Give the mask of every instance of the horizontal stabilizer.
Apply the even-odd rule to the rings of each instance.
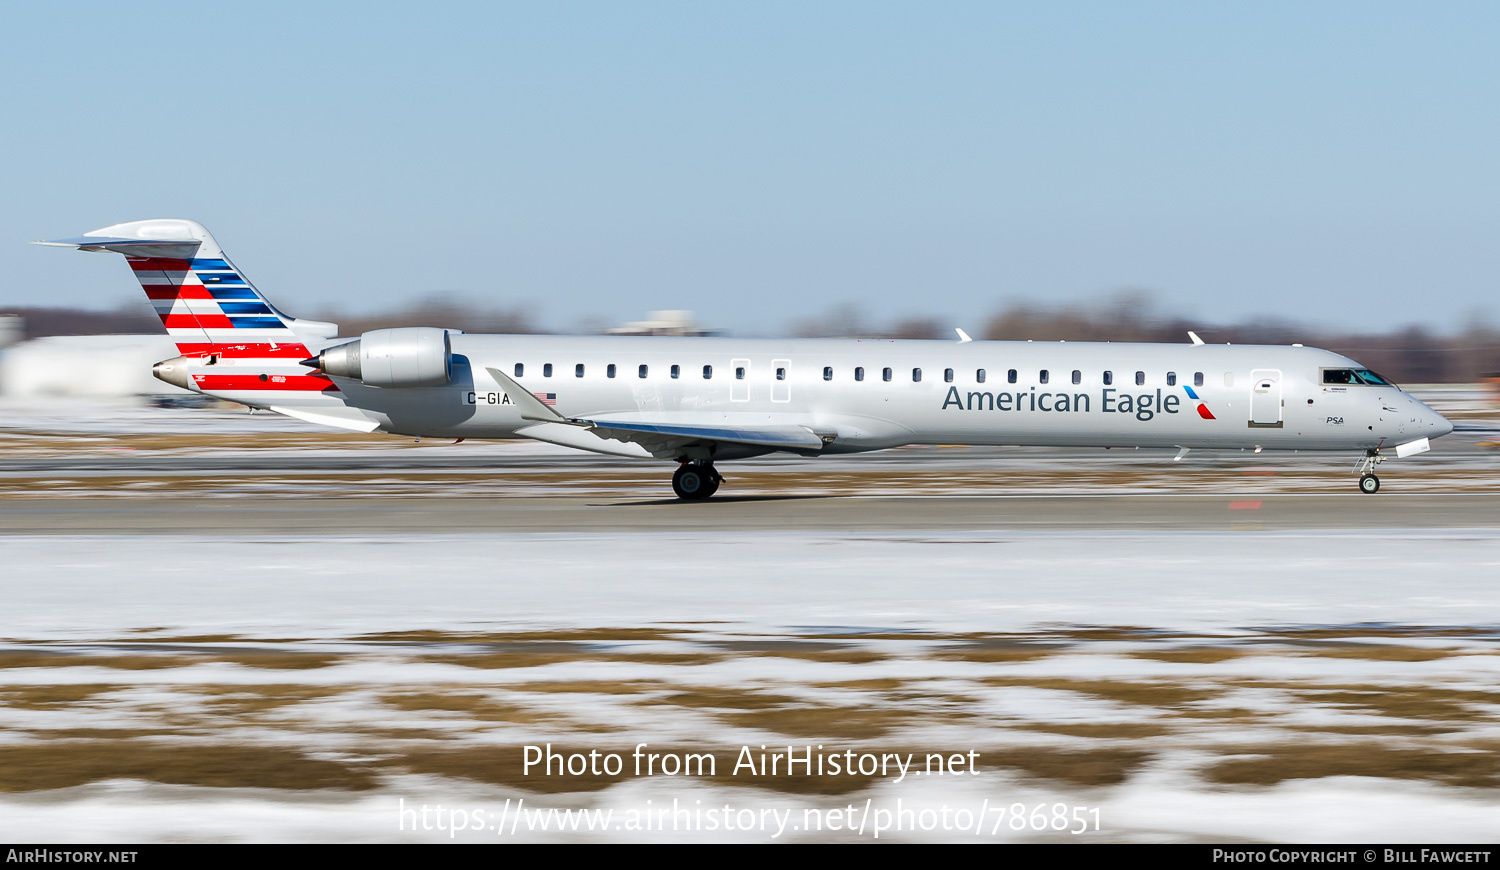
[[[134,256],[150,256],[172,258],[190,258],[201,244],[198,240],[166,239],[145,239],[103,236],[84,236],[75,238],[37,241],[32,244],[61,247],[72,247],[86,251],[109,251]]]
[[[145,239],[110,237],[99,237],[83,236],[74,238],[53,240],[43,240],[32,242],[36,244],[50,246],[88,248],[97,248],[123,246],[168,245],[196,246],[200,243],[196,241],[153,239]]]

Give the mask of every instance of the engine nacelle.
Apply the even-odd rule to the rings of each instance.
[[[408,327],[376,330],[364,333],[358,340],[323,350],[317,357],[319,370],[330,375],[358,380],[367,385],[379,387],[407,387],[440,386],[451,381],[452,355],[448,330],[430,327]]]

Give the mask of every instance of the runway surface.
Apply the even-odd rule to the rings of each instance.
[[[841,531],[1042,530],[1203,531],[1490,528],[1500,526],[1500,492],[1364,495],[1353,491],[1338,494],[1267,494],[963,497],[929,496],[772,496],[720,497],[699,504],[659,498],[431,497],[413,498],[353,497],[348,498],[254,497],[226,499],[153,497],[0,500],[0,535],[236,534],[297,535],[672,531],[705,533],[741,531]]]

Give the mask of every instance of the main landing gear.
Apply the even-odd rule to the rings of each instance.
[[[672,486],[675,493],[679,498],[686,500],[699,500],[711,497],[717,490],[723,479],[711,463],[703,463],[683,462],[673,475]]]
[[[1385,459],[1380,454],[1378,448],[1367,449],[1365,455],[1358,461],[1355,471],[1360,474],[1359,485],[1361,492],[1371,494],[1378,492],[1380,485],[1379,479],[1374,473],[1376,466]]]

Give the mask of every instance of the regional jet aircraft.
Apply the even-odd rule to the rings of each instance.
[[[672,488],[681,499],[707,499],[723,481],[715,463],[781,451],[804,456],[851,453],[918,444],[1102,447],[1161,447],[1219,449],[1358,451],[1359,489],[1378,492],[1377,466],[1391,449],[1400,458],[1429,450],[1429,440],[1453,431],[1447,420],[1373,371],[1346,357],[1310,347],[1207,345],[1190,332],[1191,343],[1163,344],[972,341],[959,329],[957,341],[840,340],[490,335],[433,327],[383,329],[341,339],[334,324],[298,319],[279,311],[228,259],[208,230],[193,220],[161,219],[124,223],[44,244],[123,253],[181,354],[154,366],[157,378],[182,388],[328,426],[357,431],[462,439],[532,439],[594,452],[676,463]]]

